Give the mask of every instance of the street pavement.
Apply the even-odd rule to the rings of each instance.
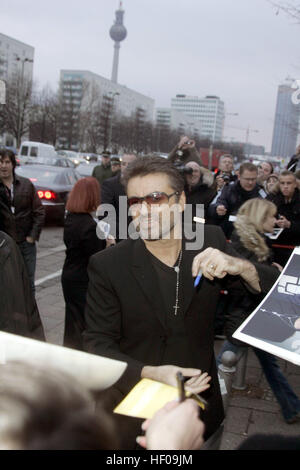
[[[221,450],[233,450],[249,436],[257,433],[270,434],[279,434],[283,436],[291,436],[300,435],[300,422],[292,425],[286,424],[281,415],[278,404],[269,387],[254,353],[249,348],[245,383],[247,387],[244,391],[232,390],[231,396],[226,415],[225,428],[221,444]],[[65,248],[63,242],[63,229],[53,226],[46,226],[43,231],[38,247],[36,278],[36,297],[46,336],[48,342],[61,345],[63,340],[64,322],[64,301],[60,279],[60,275],[65,256]],[[300,398],[300,367],[282,360],[278,360],[285,375],[296,393]],[[218,352],[222,344],[222,340],[215,340],[215,351]]]

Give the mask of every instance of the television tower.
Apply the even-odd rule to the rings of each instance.
[[[127,31],[123,24],[124,11],[122,8],[122,2],[121,0],[119,8],[116,12],[116,19],[114,24],[110,30],[110,37],[115,41],[114,50],[114,55],[112,73],[111,81],[117,84],[118,76],[119,53],[120,47],[120,42],[125,39],[127,35]]]

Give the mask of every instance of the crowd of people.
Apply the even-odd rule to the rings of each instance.
[[[231,335],[270,290],[294,248],[300,242],[300,184],[297,175],[300,147],[285,170],[277,174],[269,162],[263,162],[258,166],[246,161],[235,172],[233,156],[225,154],[219,159],[219,166],[214,173],[204,167],[194,141],[184,136],[166,159],[156,156],[123,155],[122,160],[111,160],[109,152],[104,152],[101,165],[94,167],[93,176],[79,180],[69,195],[64,230],[66,256],[61,279],[66,308],[65,317],[64,346],[127,362],[127,369],[116,384],[97,398],[97,412],[107,419],[101,428],[89,406],[86,392],[75,392],[69,383],[70,403],[62,399],[60,405],[65,411],[61,418],[52,421],[59,431],[52,442],[43,429],[39,431],[35,414],[47,412],[50,404],[41,400],[44,387],[55,393],[54,379],[41,376],[41,387],[32,398],[32,432],[25,442],[20,423],[20,433],[0,435],[0,448],[53,448],[65,445],[69,448],[136,449],[137,445],[151,449],[197,449],[216,432],[225,418],[217,371],[218,358],[214,357],[214,340],[217,332],[227,338],[222,350],[235,350],[246,345],[235,343]],[[44,340],[44,334],[35,299],[34,278],[36,258],[36,246],[45,218],[44,209],[31,182],[15,174],[16,159],[12,151],[0,151],[0,249],[1,269],[0,330]],[[141,378],[147,378],[175,386],[177,371],[184,375],[186,392],[201,394],[210,405],[201,411],[192,400],[170,404],[149,421],[115,415],[112,410]],[[280,405],[285,421],[290,424],[300,421],[300,401],[281,372],[274,356],[255,349],[264,373]],[[1,385],[5,373],[21,375],[31,391],[35,377],[22,364],[0,371],[0,415],[13,408],[13,398],[9,401],[9,390]],[[171,433],[172,424],[179,420],[190,422],[190,434]],[[193,231],[195,245],[188,239],[185,224],[195,228],[201,219],[201,246],[195,242],[199,232]],[[269,237],[275,226],[282,230],[276,241],[277,248],[272,251],[272,241]],[[116,218],[108,224],[104,223],[108,204],[113,207]],[[184,215],[187,204],[192,207],[192,219],[186,222]],[[75,406],[82,414],[82,421],[70,417]],[[126,214],[122,218],[122,198],[127,198]],[[195,288],[194,281],[201,272],[201,282]],[[24,396],[24,407],[31,405]],[[228,290],[226,300],[220,293]],[[83,437],[90,423],[90,433]],[[40,399],[40,408],[33,410]],[[141,425],[146,436],[140,435]]]

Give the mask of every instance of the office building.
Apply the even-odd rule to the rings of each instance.
[[[190,96],[179,94],[171,100],[171,107],[183,113],[194,121],[200,121],[201,125],[201,131],[202,137],[210,138],[213,141],[218,141],[222,140],[223,136],[224,119],[225,115],[224,107],[224,103],[218,96],[207,96],[204,98],[200,98],[196,96]]]
[[[286,159],[285,158],[291,157],[295,152],[299,130],[300,104],[293,103],[293,94],[295,93],[295,89],[291,87],[293,81],[289,81],[285,84],[283,84],[278,87],[277,99],[274,124],[271,155]]]

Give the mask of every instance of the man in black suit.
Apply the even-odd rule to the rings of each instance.
[[[89,264],[89,285],[85,315],[86,321],[85,342],[86,348],[89,352],[128,362],[128,367],[115,387],[124,395],[142,378],[149,378],[176,386],[176,372],[180,370],[187,379],[186,390],[196,393],[204,391],[203,395],[209,403],[209,408],[201,414],[206,427],[205,439],[215,432],[224,418],[224,414],[213,349],[214,342],[213,319],[221,287],[221,280],[227,275],[238,275],[257,292],[267,292],[275,280],[267,275],[268,267],[255,266],[247,261],[229,255],[233,253],[220,228],[206,225],[204,232],[204,242],[202,248],[188,249],[181,222],[185,204],[184,182],[179,172],[170,162],[159,157],[143,157],[135,161],[125,172],[124,181],[132,216],[139,235],[138,239],[129,238],[110,250],[106,250],[92,257]],[[194,279],[201,269],[203,277],[198,287],[194,289]],[[212,383],[208,389],[209,377]]]

